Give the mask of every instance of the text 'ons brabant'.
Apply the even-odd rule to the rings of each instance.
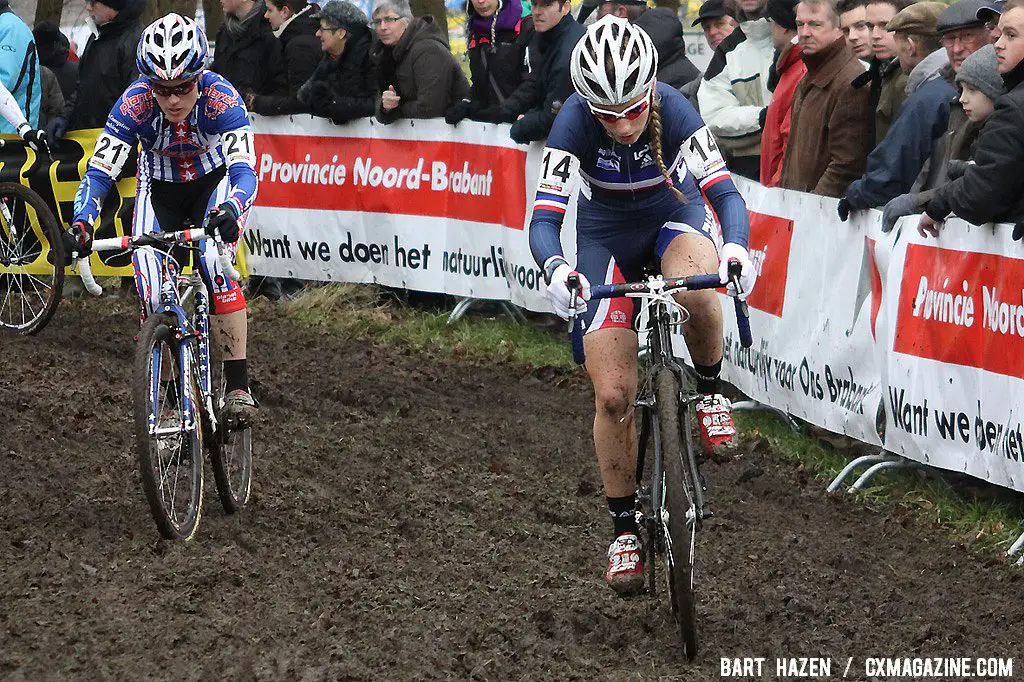
[[[355,157],[350,175],[348,165],[338,162],[338,156],[334,155],[329,162],[321,163],[313,162],[310,154],[306,154],[303,163],[276,162],[272,154],[262,153],[260,160],[260,182],[306,185],[345,186],[416,190],[425,189],[475,196],[491,196],[493,175],[490,169],[484,171],[471,167],[469,161],[464,161],[460,169],[450,170],[445,161],[432,161],[427,171],[425,158],[420,157],[414,165],[406,167],[382,165],[371,157]]]

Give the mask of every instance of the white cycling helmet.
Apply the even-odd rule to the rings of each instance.
[[[148,79],[171,80],[192,78],[202,72],[206,65],[208,50],[208,43],[204,31],[192,20],[174,13],[170,13],[149,25],[143,32],[137,48],[137,64],[140,74]]]
[[[613,15],[607,15],[587,28],[586,34],[576,45],[571,56],[571,75],[574,87],[581,96],[594,105],[613,106],[622,104],[645,92],[655,82],[658,63],[657,51],[649,35],[641,28]]]

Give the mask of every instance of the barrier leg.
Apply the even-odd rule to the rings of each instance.
[[[849,493],[855,492],[861,489],[874,475],[880,471],[888,469],[915,468],[918,466],[917,463],[898,456],[892,456],[881,462],[875,464],[866,470],[858,479],[847,491]]]
[[[851,474],[858,467],[890,460],[889,456],[882,454],[875,454],[873,455],[864,455],[856,458],[848,463],[844,468],[833,480],[827,488],[827,492],[833,493],[839,490],[845,478]]]
[[[511,320],[514,324],[523,325],[527,324],[528,322],[525,316],[519,308],[510,302],[504,301],[499,302],[499,306]]]
[[[1020,552],[1024,547],[1024,533],[1022,533],[1018,539],[1014,543],[1007,552],[1007,556],[1012,556]],[[1017,561],[1018,564],[1024,564],[1024,553]]]
[[[753,400],[746,400],[733,403],[733,411],[754,411],[756,410],[770,412],[774,414],[784,421],[795,432],[799,432],[799,427],[789,414],[784,411],[766,404]]]
[[[469,297],[463,297],[456,305],[450,314],[447,321],[448,324],[454,323],[464,315],[474,303],[477,299]]]

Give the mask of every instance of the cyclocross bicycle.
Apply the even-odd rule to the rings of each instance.
[[[172,247],[182,246],[196,264],[201,257],[201,243],[209,237],[204,229],[176,231],[94,240],[92,247],[97,252],[149,249],[158,254],[163,274],[159,306],[145,320],[139,333],[132,383],[133,406],[137,454],[146,498],[160,534],[167,539],[191,539],[199,526],[203,497],[203,449],[209,453],[220,499],[228,514],[240,510],[249,499],[251,490],[252,448],[250,424],[228,423],[221,419],[224,388],[221,365],[210,345],[209,298],[197,264],[187,276],[173,254]],[[78,261],[85,289],[96,296],[101,293],[86,258]],[[218,262],[226,275],[237,281],[239,277],[223,244],[218,242]]]
[[[60,301],[64,276],[64,254],[60,228],[56,219],[42,198],[30,188],[17,183],[0,183],[0,329],[20,334],[35,334],[43,328],[52,317]]]
[[[636,405],[639,424],[636,475],[638,509],[636,513],[638,524],[644,536],[648,593],[656,596],[656,563],[664,562],[671,606],[679,627],[685,656],[692,661],[698,648],[694,578],[694,556],[696,536],[704,520],[714,515],[704,499],[708,488],[699,468],[702,454],[694,443],[695,405],[700,395],[690,388],[686,372],[672,351],[672,330],[687,321],[689,314],[672,296],[673,292],[720,288],[725,283],[715,274],[667,279],[653,274],[644,282],[590,286],[590,300],[627,296],[641,301],[637,327],[646,330],[646,344],[641,346],[638,357],[639,378]],[[737,321],[743,347],[752,345],[746,302],[736,298]],[[584,363],[583,330],[572,315],[570,325],[574,358],[579,365]],[[574,273],[568,281],[572,297],[570,311],[575,309],[576,297],[581,290],[579,279]],[[730,279],[740,293],[738,262],[729,267]],[[652,446],[652,458],[646,457],[649,442]]]

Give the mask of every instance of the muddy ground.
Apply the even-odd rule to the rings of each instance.
[[[254,389],[263,404],[253,501],[243,513],[228,517],[220,509],[209,474],[205,514],[196,540],[185,544],[160,541],[144,501],[132,452],[129,382],[136,314],[129,302],[65,301],[50,327],[34,338],[0,337],[0,679],[551,680],[719,679],[721,657],[768,656],[767,679],[775,656],[831,656],[835,678],[854,656],[848,679],[863,679],[864,656],[1015,656],[1023,669],[1022,575],[995,560],[976,559],[941,530],[823,495],[823,484],[757,446],[734,460],[706,467],[716,514],[698,547],[702,654],[695,664],[683,664],[665,599],[618,599],[599,580],[610,529],[590,445],[591,396],[585,383],[546,371],[482,364],[333,338],[323,330],[299,327],[266,305],[258,307],[250,342]]]

